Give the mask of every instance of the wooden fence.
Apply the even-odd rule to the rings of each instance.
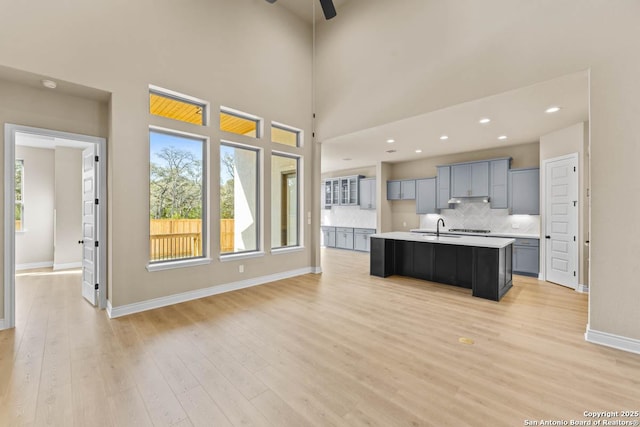
[[[151,261],[185,258],[202,256],[202,225],[200,219],[151,219],[150,224],[150,251]],[[233,252],[234,246],[234,219],[222,219],[220,222],[220,245],[222,253],[229,252]]]

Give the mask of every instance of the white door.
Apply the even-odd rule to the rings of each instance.
[[[545,162],[545,243],[545,264],[546,280],[576,289],[578,282],[578,186],[577,155]]]
[[[98,264],[97,229],[96,225],[97,219],[96,201],[98,197],[97,180],[97,171],[95,159],[95,146],[83,150],[83,162],[82,184],[83,192],[82,238],[81,242],[83,247],[82,296],[95,306],[97,302],[96,293],[96,285],[98,276],[97,272]]]

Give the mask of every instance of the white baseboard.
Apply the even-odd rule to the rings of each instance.
[[[5,324],[5,319],[3,318],[4,319],[0,319],[0,330],[8,329],[7,328]]]
[[[589,324],[585,333],[585,340],[592,343],[610,347],[629,352],[640,354],[640,340],[594,330],[590,329]]]
[[[213,286],[211,287],[153,299],[136,303],[113,307],[110,300],[107,303],[107,313],[110,318],[114,318],[158,308],[214,295],[251,287],[306,274],[314,273],[312,267],[283,272],[230,283]]]
[[[54,264],[53,261],[47,261],[43,262],[29,263],[20,264],[16,264],[15,269],[16,271],[43,268],[53,267]]]
[[[578,284],[576,290],[577,292],[584,293],[589,293],[589,289],[588,285],[580,284]]]
[[[320,267],[312,267],[311,269],[311,273],[314,274],[321,274],[322,272],[322,268]]]
[[[57,263],[59,264],[54,263],[53,265],[53,269],[54,271],[58,270],[73,269],[81,268],[82,266],[82,261],[78,262],[68,263]]]
[[[543,281],[544,281],[543,274],[541,273],[539,273],[538,278],[538,280]]]

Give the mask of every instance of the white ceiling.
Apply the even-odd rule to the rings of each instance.
[[[52,137],[41,135],[27,133],[17,132],[15,141],[16,145],[36,148],[49,149],[53,149],[61,147],[79,149],[84,149],[93,145],[87,142]]]
[[[588,72],[583,72],[565,76],[526,87],[457,105],[436,111],[322,141],[322,173],[375,165],[379,161],[398,162],[509,145],[514,145],[538,141],[539,137],[555,130],[588,120]],[[544,110],[553,105],[561,106],[561,111],[548,115]],[[478,124],[482,117],[489,117],[492,121],[485,125]],[[509,138],[503,141],[497,139],[503,134]],[[439,140],[442,135],[450,137],[445,141]],[[397,151],[391,154],[384,152],[392,149]],[[387,139],[394,139],[395,143],[387,143]],[[415,153],[416,149],[422,149],[421,153]]]
[[[315,7],[316,20],[320,19],[324,19],[324,17],[319,0],[278,0],[273,6],[278,6],[287,8],[297,16],[308,22],[313,22],[313,12]],[[335,19],[339,18],[339,8],[348,0],[333,0],[338,15]]]

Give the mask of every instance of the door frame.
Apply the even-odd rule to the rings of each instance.
[[[106,184],[107,172],[106,162],[107,142],[105,138],[27,126],[6,123],[4,127],[4,180],[5,184],[4,205],[4,323],[0,325],[0,329],[6,329],[15,327],[15,190],[14,174],[15,162],[15,133],[29,133],[57,138],[74,140],[96,144],[98,155],[100,159],[98,163],[99,196],[100,202],[98,206],[98,238],[101,243],[98,255],[98,283],[102,284],[98,296],[98,307],[103,310],[107,306],[107,283],[106,279],[107,267],[107,188]]]
[[[575,160],[576,166],[576,171],[575,178],[577,205],[580,206],[581,198],[580,179],[579,181],[580,169],[580,160],[578,152],[542,160],[541,175],[541,186],[540,190],[541,200],[541,242],[545,243],[540,245],[540,275],[539,279],[547,281],[547,264],[546,260],[547,254],[546,231],[547,199],[546,189],[548,178],[546,172],[547,164],[551,162],[563,160]],[[579,255],[579,244],[582,238],[582,231],[580,228],[580,213],[578,208],[576,212],[577,244],[575,246],[576,273],[577,271],[576,282],[576,287],[562,285],[576,290],[580,282],[579,275],[582,267]]]

